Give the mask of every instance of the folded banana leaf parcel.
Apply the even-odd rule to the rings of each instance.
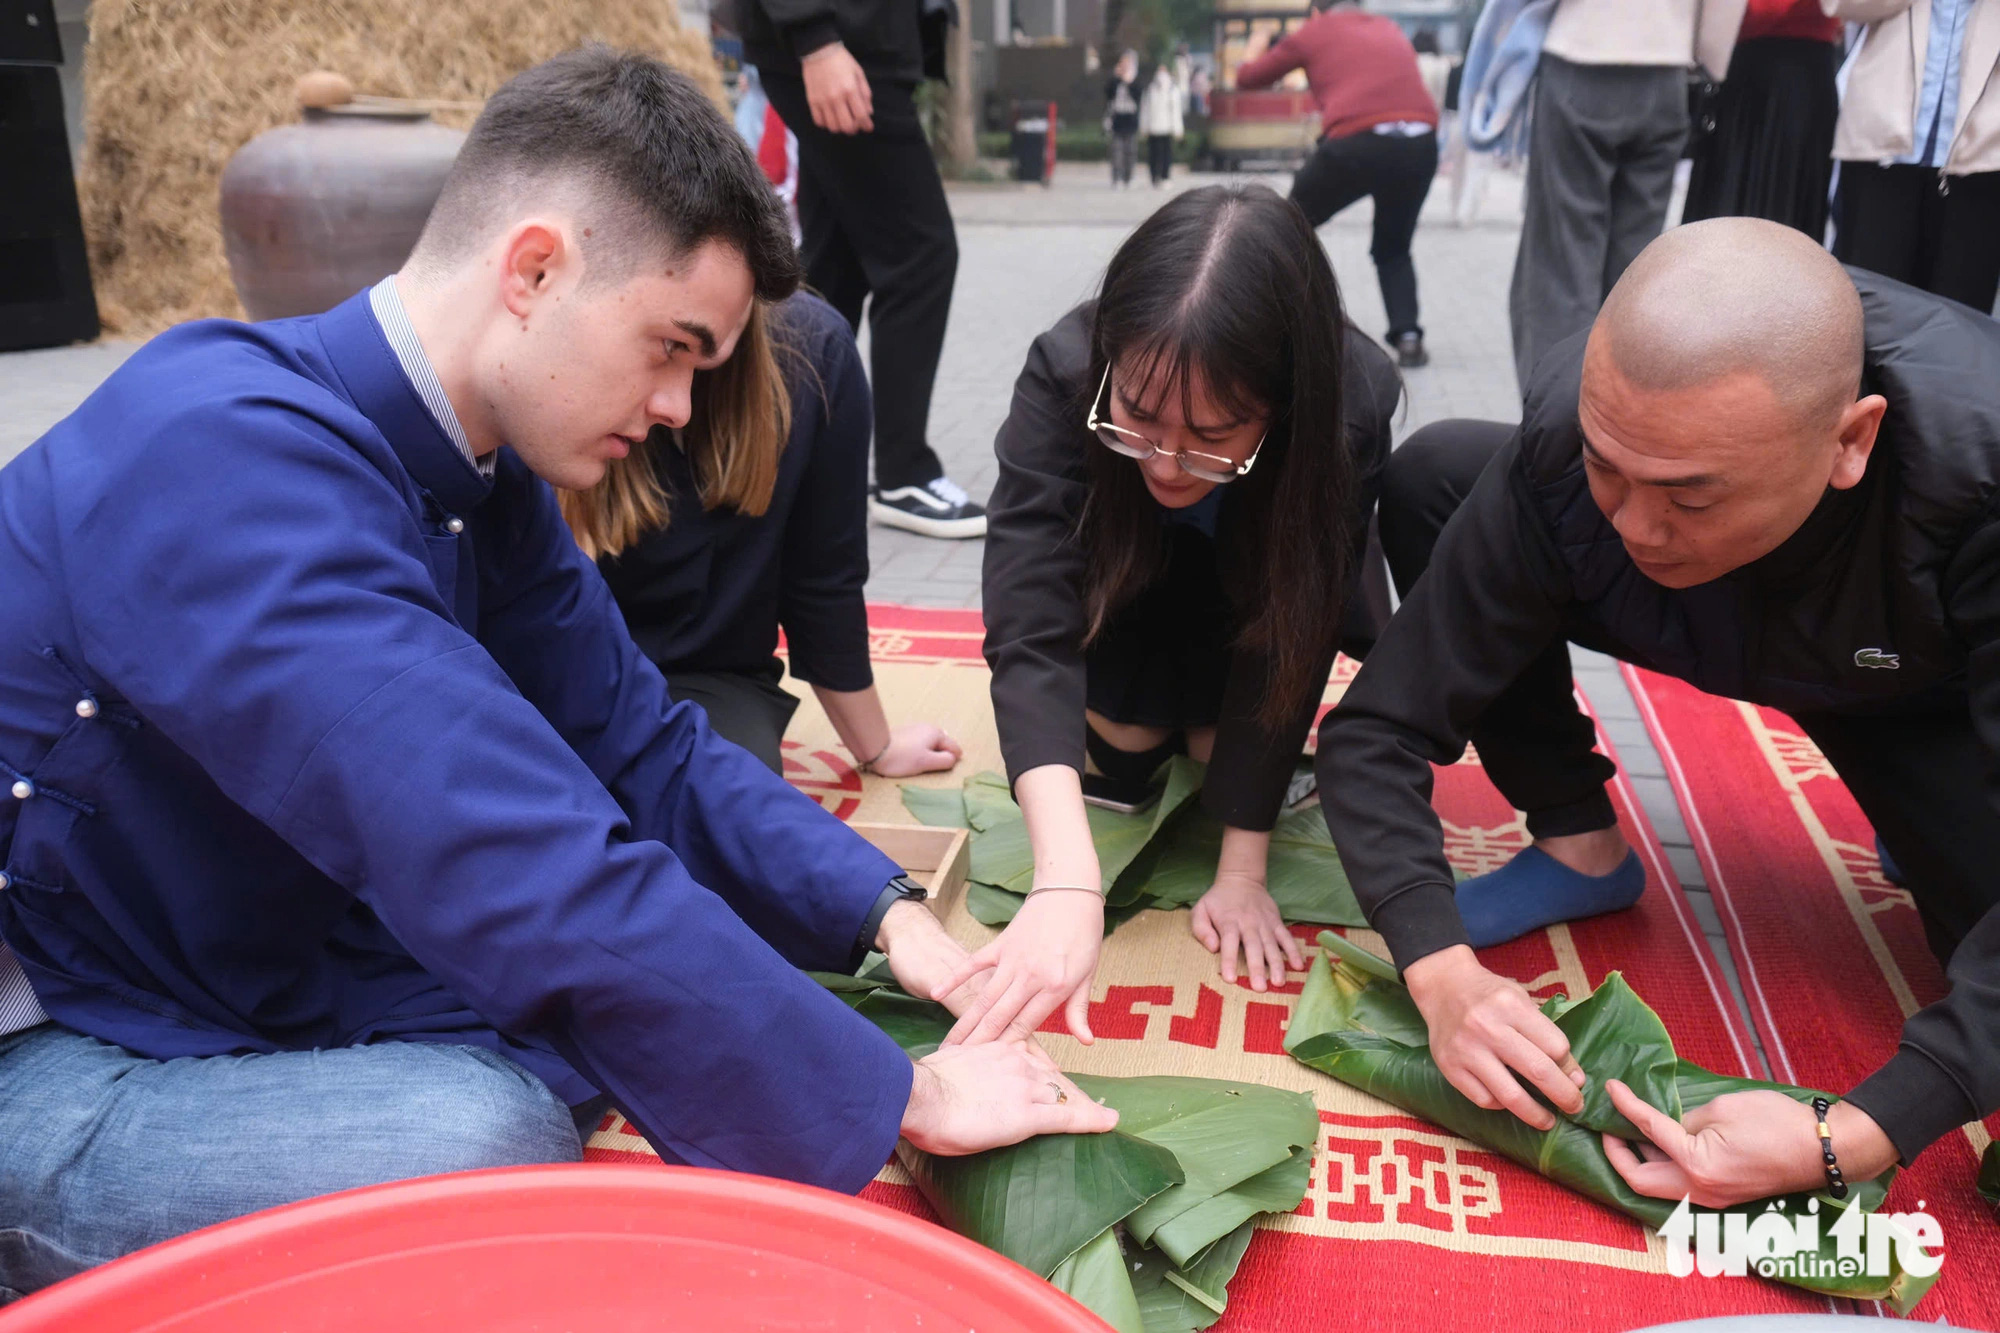
[[[1636,1142],[1644,1137],[1610,1102],[1604,1081],[1619,1078],[1646,1102],[1676,1117],[1727,1093],[1771,1089],[1805,1103],[1820,1093],[1787,1085],[1720,1075],[1678,1058],[1662,1021],[1615,971],[1589,996],[1574,1001],[1558,995],[1542,1006],[1570,1040],[1572,1052],[1589,1077],[1582,1114],[1557,1113],[1553,1130],[1537,1131],[1506,1110],[1482,1110],[1448,1083],[1429,1054],[1427,1023],[1390,964],[1331,932],[1321,933],[1320,948],[1286,1033],[1285,1048],[1295,1059],[1658,1229],[1667,1221],[1678,1202],[1639,1195],[1617,1173],[1603,1149],[1602,1132]],[[1822,1191],[1746,1203],[1722,1211],[1752,1219],[1777,1205],[1795,1219],[1817,1202],[1822,1261],[1800,1267],[1837,1274],[1838,1249],[1831,1230],[1847,1206],[1873,1213],[1883,1200],[1894,1173],[1852,1186],[1845,1203]],[[1901,1314],[1915,1305],[1936,1279],[1908,1274],[1892,1254],[1890,1275],[1782,1277],[1789,1284],[1836,1297],[1887,1301]]]
[[[1131,815],[1092,806],[1086,808],[1106,889],[1107,929],[1147,908],[1172,909],[1192,906],[1213,884],[1224,828],[1194,800],[1201,787],[1205,766],[1180,756],[1164,766],[1165,781],[1160,799],[1149,809]],[[1003,776],[985,771],[966,780],[962,789],[903,786],[903,804],[921,823],[971,829],[967,908],[983,924],[1001,926],[1012,920],[1032,886],[1033,860],[1023,817]],[[1267,866],[1267,886],[1286,921],[1361,927],[1365,922],[1318,808],[1284,811],[1273,830]]]
[[[1227,1287],[1246,1251],[1259,1215],[1292,1212],[1304,1198],[1319,1122],[1311,1097],[1252,1084],[1174,1077],[1112,1078],[1074,1075],[1083,1092],[1120,1112],[1119,1126],[1106,1134],[1050,1135],[967,1157],[933,1157],[902,1143],[897,1153],[921,1192],[949,1227],[1050,1280],[1123,1333],[1192,1333],[1216,1323],[1227,1306]],[[877,975],[815,977],[918,1059],[936,1050],[954,1021],[944,1006],[910,996]]]

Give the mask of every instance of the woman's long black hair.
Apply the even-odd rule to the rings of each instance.
[[[1351,496],[1357,481],[1343,426],[1343,307],[1330,263],[1301,210],[1265,186],[1213,186],[1187,191],[1156,211],[1122,244],[1108,266],[1095,314],[1088,385],[1094,390],[1110,365],[1126,384],[1149,384],[1154,395],[1177,391],[1187,420],[1197,379],[1214,405],[1242,419],[1269,415],[1269,430],[1251,474],[1231,483],[1233,516],[1222,533],[1235,548],[1221,552],[1241,621],[1236,645],[1264,657],[1270,670],[1258,721],[1274,731],[1317,702],[1325,682],[1314,677],[1341,620],[1354,548]],[[1096,637],[1114,613],[1158,575],[1162,551],[1160,514],[1134,462],[1100,446],[1091,448],[1091,492],[1081,523],[1087,555],[1088,637]]]

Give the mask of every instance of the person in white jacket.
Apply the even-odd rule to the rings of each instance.
[[[1852,59],[1832,152],[1840,164],[1834,249],[1842,260],[1992,313],[2000,290],[2000,0],[1820,0],[1828,15],[1864,24]]]
[[[1139,117],[1141,134],[1145,137],[1150,178],[1155,187],[1160,186],[1170,177],[1174,143],[1184,134],[1183,95],[1172,70],[1164,61],[1156,69],[1142,96]]]

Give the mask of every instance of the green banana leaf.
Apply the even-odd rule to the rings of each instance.
[[[1263,1213],[1287,1213],[1297,1206],[1308,1188],[1313,1148],[1309,1145],[1296,1148],[1288,1159],[1172,1218],[1153,1232],[1151,1244],[1184,1269],[1199,1262],[1219,1229],[1238,1227]]]
[[[1177,1269],[1160,1250],[1142,1250],[1131,1262],[1131,1282],[1147,1333],[1196,1333],[1213,1325],[1226,1309],[1226,1287],[1235,1275],[1255,1229],[1254,1222],[1247,1222],[1211,1245],[1190,1265]]]
[[[1365,923],[1321,812],[1315,807],[1283,812],[1273,829],[1267,865],[1267,887],[1285,919],[1319,924],[1358,925]],[[1191,907],[1212,885],[1223,832],[1221,822],[1196,809],[1171,832],[1168,847],[1145,887],[1157,908]]]
[[[903,1145],[898,1156],[947,1226],[1045,1277],[1152,1198],[1182,1183],[1183,1169],[1172,1151],[1116,1130],[1100,1135],[1044,1135],[996,1152],[962,1157],[936,1157]]]
[[[1142,1080],[1103,1080],[1080,1075],[1074,1080],[1096,1099],[1121,1110],[1120,1131],[1167,1147],[1186,1166],[1186,1182],[1149,1200],[1126,1219],[1127,1232],[1142,1243],[1151,1243],[1159,1228],[1292,1158],[1297,1149],[1310,1147],[1317,1138],[1319,1119],[1310,1097],[1256,1085],[1237,1085],[1204,1079],[1155,1077]],[[1193,1249],[1201,1248],[1244,1219],[1237,1217],[1203,1235]],[[1148,1096],[1126,1110],[1127,1092],[1142,1086]]]
[[[1200,810],[1196,801],[1205,767],[1183,756],[1166,764],[1162,797],[1147,811],[1129,815],[1092,806],[1086,808],[1106,888],[1107,932],[1140,910],[1190,907],[1212,885],[1223,832],[1221,823]],[[983,772],[967,779],[961,790],[908,786],[902,788],[904,807],[925,824],[972,829],[966,906],[974,919],[990,926],[1005,926],[1018,911],[1033,880],[1033,857],[1021,813],[1001,775]],[[1286,920],[1354,926],[1366,924],[1318,809],[1283,813],[1273,831],[1267,870],[1267,885]]]
[[[1049,1282],[1086,1306],[1120,1333],[1162,1333],[1144,1312],[1115,1227],[1106,1229],[1048,1275]]]
[[[1310,1096],[1255,1085],[1175,1077],[1110,1078],[1076,1074],[1074,1081],[1085,1094],[1120,1111],[1119,1128],[1103,1135],[1051,1135],[968,1157],[934,1157],[902,1143],[897,1154],[927,1199],[951,1228],[1050,1279],[1124,1333],[1178,1333],[1208,1326],[1218,1316],[1257,1215],[1294,1210],[1303,1198],[1319,1121]],[[902,993],[880,965],[858,977],[813,974],[823,985],[880,1028],[916,1059],[933,1052],[953,1023],[943,1006]]]
[[[962,788],[943,788],[906,785],[901,788],[901,797],[905,808],[923,824],[936,827],[971,828],[966,811],[965,795]]]
[[[1676,1204],[1634,1193],[1606,1158],[1599,1131],[1587,1122],[1605,1123],[1606,1102],[1577,1119],[1559,1114],[1553,1131],[1537,1131],[1507,1111],[1479,1109],[1446,1081],[1430,1056],[1421,1017],[1388,964],[1329,931],[1320,936],[1321,947],[1288,1029],[1285,1048],[1294,1058],[1657,1228],[1666,1221]],[[1675,1105],[1660,1089],[1664,1028],[1615,973],[1598,992],[1607,998],[1551,1005],[1594,1085],[1618,1077],[1656,1105]],[[1914,1277],[1898,1268],[1888,1278],[1864,1275],[1794,1280],[1791,1284],[1842,1298],[1886,1300],[1902,1314],[1914,1306],[1935,1279]],[[1680,1110],[1691,1109],[1729,1092],[1767,1088],[1806,1102],[1819,1093],[1790,1086],[1717,1074],[1676,1058],[1671,1075]],[[1853,1185],[1845,1205],[1821,1191],[1788,1196],[1783,1206],[1794,1215],[1818,1199],[1825,1257],[1837,1254],[1830,1215],[1850,1206],[1872,1211],[1881,1205],[1891,1177]],[[1750,1215],[1766,1210],[1768,1199],[1725,1210]]]
[[[1590,996],[1577,1002],[1550,1002],[1551,1017],[1570,1040],[1572,1055],[1585,1071],[1619,1069],[1618,1075],[1641,1099],[1679,1120],[1684,1110],[1676,1078],[1679,1062],[1663,1022],[1632,990],[1619,972],[1612,972]],[[1571,1118],[1588,1129],[1611,1133],[1628,1141],[1643,1138],[1640,1130],[1612,1106],[1604,1078],[1593,1078],[1583,1087],[1584,1111]]]

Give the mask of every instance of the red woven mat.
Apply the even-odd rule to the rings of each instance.
[[[1709,696],[1683,682],[1626,666],[1625,674],[1672,782],[1738,966],[1754,1021],[1777,1079],[1841,1093],[1894,1054],[1904,1016],[1942,996],[1946,987],[1909,895],[1882,877],[1870,825],[1827,761],[1791,720],[1775,710]],[[1947,1255],[1938,1282],[1911,1317],[1980,1329],[2000,1329],[2000,1228],[1973,1188],[1978,1154],[2000,1126],[1999,1116],[1948,1136],[1925,1152],[1893,1185],[1888,1206],[1901,1212],[1922,1208],[1940,1221]]]
[[[1827,1309],[1830,1304],[1757,1279],[1675,1279],[1667,1274],[1664,1248],[1644,1226],[1296,1063],[1282,1052],[1285,1025],[1303,977],[1265,994],[1221,981],[1212,957],[1189,937],[1185,913],[1149,912],[1122,926],[1106,943],[1091,1012],[1097,1043],[1085,1048],[1052,1023],[1044,1040],[1065,1068],[1111,1075],[1165,1073],[1255,1081],[1312,1093],[1325,1126],[1307,1198],[1295,1214],[1270,1220],[1250,1247],[1217,1333],[1323,1330],[1562,1330],[1566,1333],[1615,1333],[1675,1318]],[[1622,778],[1613,794],[1624,830],[1647,862],[1647,892],[1631,912],[1545,930],[1485,953],[1489,965],[1520,979],[1536,994],[1581,993],[1618,968],[1661,1014],[1684,1054],[1719,1071],[1748,1072],[1755,1056],[1655,835]],[[977,612],[870,607],[877,681],[893,721],[936,720],[965,744],[965,763],[927,785],[954,785],[971,772],[1000,768]],[[1526,828],[1469,755],[1437,772],[1436,798],[1454,865],[1470,873],[1493,868],[1527,844]],[[845,818],[909,823],[894,782],[860,777],[809,699],[786,741],[788,777]],[[893,1164],[865,1193],[875,1201],[927,1216],[922,1199]],[[629,1160],[646,1146],[613,1116],[586,1152],[592,1159]],[[969,945],[991,936],[967,917],[948,924]],[[1325,697],[1336,701],[1356,668],[1343,659]],[[1381,952],[1379,937],[1355,930],[1355,938]]]

